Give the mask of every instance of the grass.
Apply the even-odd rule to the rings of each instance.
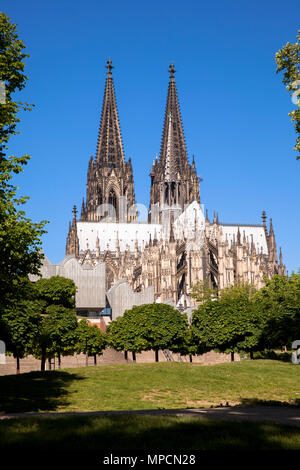
[[[0,450],[8,451],[13,450],[27,451],[32,450],[44,451],[48,449],[52,452],[63,451],[90,451],[105,452],[124,451],[155,452],[172,450],[178,452],[186,450],[192,451],[231,450],[237,449],[242,450],[300,450],[300,428],[265,423],[213,421],[208,419],[198,418],[161,416],[123,415],[124,416],[94,417],[89,416],[81,417],[62,417],[13,419],[0,422]]]
[[[39,411],[77,411],[120,410],[199,407],[216,406],[227,402],[231,405],[243,404],[274,403],[300,404],[300,368],[290,363],[268,360],[254,360],[208,366],[204,366],[182,363],[137,364],[104,366],[70,369],[59,371],[33,372],[25,374],[0,377],[0,413]]]

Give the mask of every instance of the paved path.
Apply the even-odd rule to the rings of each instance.
[[[184,416],[195,417],[202,417],[215,420],[244,421],[264,421],[295,426],[300,427],[300,408],[286,407],[273,407],[269,406],[265,407],[261,406],[253,407],[238,407],[201,408],[197,409],[145,410],[109,411],[77,412],[40,412],[16,413],[0,415],[0,419],[6,419],[32,417],[41,417],[78,416],[99,416],[130,415],[139,414],[146,415]]]

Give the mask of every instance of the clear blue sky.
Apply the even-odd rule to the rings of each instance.
[[[195,154],[196,166],[201,178],[201,199],[211,216],[215,208],[221,221],[237,223],[260,223],[262,210],[272,217],[278,246],[282,246],[284,260],[289,271],[300,268],[299,176],[300,165],[293,150],[296,137],[287,113],[294,107],[275,69],[274,55],[287,41],[295,42],[300,23],[300,0],[283,1],[217,0],[213,2],[190,0],[171,0],[145,2],[129,0],[102,1],[96,0],[77,1],[61,0],[26,1],[2,0],[0,9],[17,23],[19,35],[25,43],[30,57],[27,62],[28,85],[21,95],[22,100],[36,104],[33,112],[22,115],[21,133],[10,142],[10,154],[31,154],[31,160],[23,175],[16,178],[22,194],[30,196],[26,211],[35,221],[49,219],[48,234],[44,236],[44,250],[51,262],[60,262],[64,256],[67,230],[73,204],[80,206],[85,192],[88,160],[95,152],[104,87],[106,59],[110,56],[115,67],[113,71],[126,159],[132,157],[137,202],[148,205],[150,184],[149,171],[153,156],[159,152],[167,90],[169,62],[173,60],[177,69],[176,78],[189,157]]]

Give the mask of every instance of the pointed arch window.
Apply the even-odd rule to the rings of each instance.
[[[109,193],[108,202],[110,204],[115,208],[116,211],[117,208],[117,199],[115,191],[112,188]]]
[[[164,200],[166,201],[164,201],[167,205],[169,202],[169,187],[168,183],[165,183],[165,189]]]
[[[101,188],[99,188],[98,193],[98,205],[101,205],[103,203],[103,199],[102,192]]]

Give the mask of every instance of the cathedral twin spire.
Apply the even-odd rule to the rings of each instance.
[[[175,71],[173,61],[168,69],[170,74],[161,145],[160,156],[153,164],[152,170],[150,174],[151,178],[150,203],[150,213],[153,205],[159,205],[161,211],[163,210],[165,215],[168,211],[170,215],[178,215],[184,208],[188,204],[195,200],[200,203],[199,179],[197,175],[194,159],[192,165],[189,164],[181,117],[175,78]]]
[[[109,58],[106,66],[107,72],[98,139],[95,159],[91,157],[88,168],[86,204],[83,201],[81,213],[81,220],[99,221],[104,220],[128,222],[135,218],[128,214],[128,207],[132,206],[135,202],[133,175],[131,163],[131,159],[125,162],[123,146],[116,100],[112,74],[113,64]],[[110,206],[106,212],[105,208],[106,206]]]
[[[99,206],[107,204],[114,207],[114,216],[112,220],[129,222],[135,219],[135,216],[127,216],[125,220],[121,218],[121,206],[127,203],[127,209],[135,203],[135,197],[133,175],[131,163],[131,158],[126,163],[123,147],[112,72],[113,66],[110,58],[106,65],[107,71],[99,131],[95,158],[91,156],[88,167],[86,201],[83,200],[81,211],[81,220],[98,221],[108,215],[98,211]],[[199,184],[194,162],[191,167],[188,161],[175,80],[175,69],[172,62],[169,68],[170,76],[161,147],[159,159],[155,161],[151,175],[150,204],[177,204],[183,209],[184,205],[196,200],[200,203]]]
[[[120,127],[116,101],[112,73],[113,66],[112,65],[111,59],[108,59],[106,67],[107,69],[107,75],[105,84],[105,88],[100,125],[99,132],[96,155],[96,163],[99,165],[107,165],[113,168],[118,167],[125,167],[125,161]]]
[[[181,117],[175,80],[175,69],[172,61],[169,68],[170,79],[169,82],[162,140],[159,161],[159,165],[166,181],[175,181],[179,174],[183,175],[189,165]],[[108,59],[106,67],[107,71],[99,132],[96,155],[96,165],[107,165],[113,167],[121,167],[125,165],[125,160],[121,134],[116,101],[112,73],[113,66],[110,58]]]
[[[176,71],[172,61],[169,68],[170,77],[169,81],[167,101],[164,122],[163,134],[162,139],[159,164],[163,170],[164,176],[166,181],[177,181],[178,173],[184,174],[188,163],[186,146],[185,142],[178,98],[174,75]]]

